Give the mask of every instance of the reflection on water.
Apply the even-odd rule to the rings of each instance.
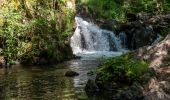
[[[75,100],[79,99],[84,100],[88,99],[84,91],[84,87],[86,82],[88,78],[92,78],[93,77],[87,75],[87,72],[95,69],[98,65],[100,61],[98,60],[71,60],[55,66],[36,67],[33,67],[13,66],[13,68],[7,70],[3,69],[0,69],[0,100]],[[80,75],[76,77],[73,78],[69,77],[65,77],[64,75],[66,71],[70,70],[70,69],[80,73]]]

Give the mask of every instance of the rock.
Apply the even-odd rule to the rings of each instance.
[[[159,83],[161,89],[162,87],[162,90],[169,94],[170,94],[170,82],[166,81],[162,81],[160,82]]]
[[[128,89],[122,89],[124,90],[119,93],[119,97],[118,98],[117,96],[118,100],[142,100],[143,96],[142,90],[143,90],[142,86],[141,86],[138,84],[133,84],[133,85],[127,88]]]
[[[130,22],[138,20],[137,19],[137,18],[136,14],[132,13],[126,13],[127,20]]]
[[[169,82],[165,81],[158,82],[160,81],[155,78],[151,78],[151,79],[146,87],[149,89],[146,89],[145,87],[144,96],[144,100],[170,100],[170,95],[169,90],[170,92],[170,87]]]
[[[67,71],[65,74],[65,76],[70,77],[78,76],[80,74],[74,71]]]
[[[120,28],[120,24],[121,26],[120,22],[119,22],[115,20],[107,20],[103,22],[100,26],[103,30],[104,29],[112,31],[118,33],[118,32]]]
[[[146,47],[141,48],[136,51],[134,51],[134,55],[137,56],[134,58],[137,58],[145,60],[150,62],[150,67],[155,68],[153,69],[158,70],[159,67],[161,67],[161,65],[167,63],[170,59],[169,54],[170,56],[170,34],[168,34],[166,38],[162,41],[161,42],[156,44],[152,46]]]
[[[164,91],[160,90],[152,90],[149,92],[148,93],[144,98],[144,100],[170,100],[170,96],[164,93]]]
[[[107,91],[111,91],[112,95],[112,97],[116,98],[116,100],[170,100],[170,67],[169,63],[170,57],[170,34],[168,34],[166,38],[162,41],[159,43],[149,46],[143,47],[139,49],[132,52],[132,54],[136,59],[140,59],[145,61],[149,61],[150,63],[149,67],[150,67],[148,71],[143,74],[140,78],[143,79],[139,82],[134,82],[131,84],[121,84],[124,82],[118,81],[120,82],[115,82],[113,79],[108,81],[101,80],[101,77],[98,73],[95,81],[91,80],[89,80],[86,86],[86,92],[90,91],[94,92],[98,92],[99,91],[104,94]]]
[[[81,59],[81,56],[73,55],[73,59]]]
[[[149,68],[148,71],[145,72],[141,77],[142,80],[140,81],[144,84],[148,83],[151,78],[155,76],[156,76],[156,72],[153,68]]]
[[[91,80],[89,79],[85,87],[85,91],[88,92],[94,93],[99,91],[99,89],[94,80]]]
[[[149,45],[150,45],[156,40],[157,36],[157,34],[155,34],[152,27],[143,23],[142,23],[138,21],[134,21],[136,22],[131,22],[124,24],[123,23],[120,29],[121,31],[126,33],[127,39],[127,47],[130,49],[137,49],[144,46]]]
[[[7,65],[7,60],[5,56],[0,56],[0,67],[3,67]]]
[[[159,36],[157,35],[167,30],[170,26],[170,14],[162,15],[156,15],[156,16],[145,14],[140,14],[136,16],[138,18],[135,18],[135,15],[131,14],[127,14],[127,18],[129,18],[129,22],[127,23],[122,24],[120,27],[120,32],[122,31],[126,33],[127,37],[127,42],[129,50],[130,49],[137,49],[144,46],[149,45],[151,45]]]
[[[90,71],[86,74],[89,76],[91,76],[95,74],[95,72],[94,71]]]

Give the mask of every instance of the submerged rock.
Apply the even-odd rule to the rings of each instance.
[[[65,74],[65,76],[70,77],[78,76],[80,74],[74,71],[67,71]]]

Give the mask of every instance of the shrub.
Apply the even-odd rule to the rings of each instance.
[[[1,5],[0,8],[0,14],[1,14],[0,18],[4,18],[0,20],[0,40],[1,44],[3,41],[3,46],[0,47],[2,54],[8,57],[9,61],[20,59],[29,59],[35,56],[38,57],[42,56],[42,52],[46,51],[47,54],[42,57],[44,57],[54,59],[61,60],[65,57],[63,57],[66,53],[62,50],[60,49],[67,47],[67,43],[69,35],[72,34],[72,30],[73,28],[75,11],[66,7],[65,0],[54,1],[36,0],[27,0],[25,4],[22,2],[26,0],[6,0],[2,7]],[[56,5],[52,5],[52,3],[55,3]],[[17,3],[20,2],[19,4]]]
[[[131,55],[127,54],[124,54],[126,55],[123,55],[119,57],[108,59],[106,60],[104,64],[100,66],[98,70],[98,74],[100,79],[106,81],[125,82],[131,83],[132,82],[136,81],[140,81],[140,76],[145,72],[148,70],[148,63],[144,61],[140,60],[136,60],[129,56]]]
[[[168,0],[135,0],[80,0],[79,3],[80,6],[85,5],[85,6],[87,10],[85,11],[94,17],[92,18],[103,19],[115,19],[119,21],[127,21],[126,17],[126,13],[135,13],[133,14],[142,13],[150,13],[156,15],[156,14],[160,14],[164,12],[170,11],[170,1]]]

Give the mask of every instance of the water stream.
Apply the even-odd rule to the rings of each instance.
[[[95,71],[95,70],[99,64],[101,64],[102,60],[98,58],[89,59],[87,58],[81,58],[83,59],[78,59],[67,61],[57,65],[53,66],[46,66],[42,67],[32,66],[13,66],[12,68],[8,69],[0,69],[0,100],[80,100],[87,100],[91,99],[96,100],[100,100],[98,96],[90,97],[87,96],[84,90],[85,85],[88,79],[93,78],[95,76],[86,74],[90,71]],[[65,76],[65,72],[69,70],[72,70],[77,72],[81,74],[80,75],[76,77],[67,77]]]
[[[96,76],[86,74],[90,71],[95,71],[98,65],[102,63],[102,58],[118,56],[122,54],[122,52],[127,51],[122,48],[125,41],[122,43],[126,36],[118,37],[116,37],[114,33],[110,31],[100,29],[100,28],[93,24],[86,21],[79,17],[76,17],[77,28],[74,34],[71,39],[71,46],[73,50],[73,53],[83,58],[79,59],[75,59],[68,61],[62,63],[54,66],[46,66],[42,67],[30,66],[14,66],[9,69],[0,69],[0,100],[90,100],[88,99],[95,100],[104,100],[104,97],[97,96],[89,97],[85,94],[84,88],[86,83],[89,78],[93,78]],[[77,71],[80,75],[76,77],[66,77],[65,72],[69,70]]]

